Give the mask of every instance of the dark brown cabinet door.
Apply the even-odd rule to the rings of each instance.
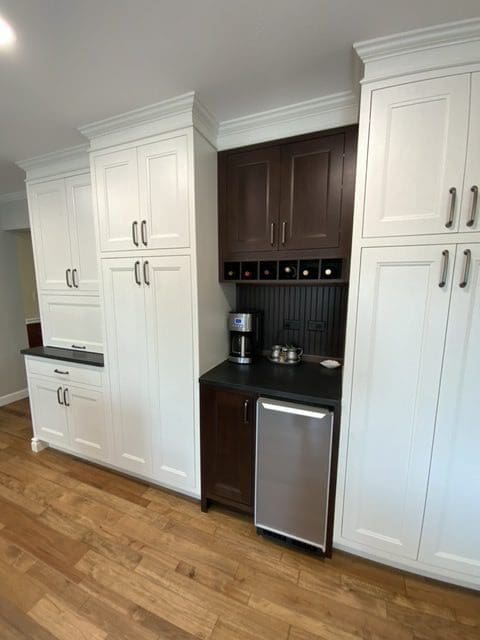
[[[211,499],[228,504],[237,505],[247,511],[253,511],[255,439],[255,400],[253,396],[219,388],[202,385],[201,390],[201,446],[202,468],[202,508],[206,508],[207,500]]]
[[[243,253],[276,249],[278,238],[278,217],[280,186],[280,147],[270,147],[265,149],[236,153],[228,156],[226,171],[226,217],[225,234],[228,253]]]
[[[312,249],[337,247],[340,243],[342,200],[343,158],[345,137],[343,133],[290,144],[282,145],[281,172],[281,192],[279,226],[279,249]]]

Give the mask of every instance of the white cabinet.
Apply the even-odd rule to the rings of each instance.
[[[442,361],[442,349],[447,320],[456,245],[435,246],[363,248],[361,256],[360,285],[353,359],[354,372],[348,436],[348,451],[342,531],[344,537],[370,547],[408,558],[417,558],[427,485]]]
[[[88,173],[70,177],[30,184],[28,188],[30,213],[38,281],[40,291],[53,291],[75,293],[98,292],[98,272],[90,178]]]
[[[40,298],[42,325],[42,332],[44,344],[55,347],[103,353],[102,319],[99,296],[91,296],[47,294],[43,294]]]
[[[104,280],[107,333],[107,350],[110,362],[111,390],[113,421],[116,427],[116,465],[155,479],[170,486],[191,489],[195,484],[195,446],[193,343],[192,293],[190,260],[189,256],[159,257],[142,256],[139,260],[135,257],[102,259]]]
[[[145,287],[145,305],[147,322],[150,389],[153,423],[153,476],[161,482],[178,488],[195,486],[195,450],[196,442],[194,409],[193,324],[190,256],[148,258],[147,270],[147,280],[150,284]]]
[[[371,237],[450,233],[458,229],[462,197],[468,126],[470,91],[470,73],[418,81],[376,89],[371,92],[371,105],[364,210],[363,237]],[[473,120],[478,122],[478,108]]]
[[[109,418],[104,397],[102,368],[86,366],[48,359],[28,357],[26,361],[32,419],[35,444],[41,443],[41,448],[49,444],[100,461],[110,461],[110,443]]]
[[[188,142],[186,135],[182,135],[138,147],[139,194],[142,244],[148,248],[163,249],[188,247],[190,243],[189,236],[190,219],[189,210]]]
[[[93,164],[95,175],[100,249],[103,252],[134,249],[140,245],[138,189],[136,149],[125,149],[95,156],[93,160]]]
[[[190,177],[189,138],[186,134],[165,137],[152,143],[132,148],[94,155],[92,161],[95,173],[97,206],[99,222],[100,246],[102,252],[133,250],[182,248],[190,246],[190,186],[194,182]]]
[[[65,405],[63,394],[63,387],[59,382],[48,378],[34,377],[29,377],[29,390],[31,411],[35,437],[41,440],[64,448],[68,448],[70,444],[67,415],[67,409]]]
[[[472,74],[469,139],[464,188],[464,196],[462,204],[462,213],[459,231],[476,232],[480,232],[480,197],[479,193],[480,187],[480,72]]]
[[[105,310],[106,342],[110,371],[110,378],[112,417],[115,428],[115,464],[127,470],[144,475],[150,475],[152,466],[152,421],[148,369],[148,347],[146,327],[145,294],[141,261],[133,257],[123,258],[102,259],[102,264]]]
[[[479,392],[480,370],[480,244],[458,245],[458,254],[453,287],[435,434],[428,492],[419,559],[426,563],[480,578],[480,466],[479,461],[480,443]]]
[[[69,237],[69,224],[64,179],[59,179],[29,186],[29,204],[34,248],[35,252],[38,283],[40,290],[69,290],[72,286],[72,264]]]

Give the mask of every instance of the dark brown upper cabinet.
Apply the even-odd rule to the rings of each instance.
[[[357,125],[242,148],[219,152],[219,229],[220,261],[239,261],[309,257],[348,257],[350,249],[353,208]]]

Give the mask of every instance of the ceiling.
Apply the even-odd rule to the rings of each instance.
[[[12,50],[0,52],[0,194],[22,190],[24,173],[14,165],[14,161],[81,143],[83,139],[75,127],[195,89],[219,121],[353,88],[354,70],[353,42],[403,31],[477,16],[480,12],[477,0],[311,0],[0,0],[0,14],[9,21],[17,32],[18,41]]]

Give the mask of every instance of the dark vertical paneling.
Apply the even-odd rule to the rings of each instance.
[[[346,285],[318,286],[276,285],[237,285],[237,310],[261,311],[263,315],[263,346],[268,349],[274,343],[291,343],[303,348],[306,355],[344,357],[344,347],[348,289]],[[324,331],[314,331],[307,328],[310,320],[326,322]],[[300,324],[299,330],[287,330],[283,328],[285,320],[297,320]]]

